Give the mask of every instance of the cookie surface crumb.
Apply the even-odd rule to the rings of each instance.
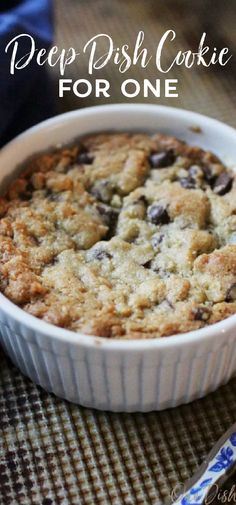
[[[201,134],[202,132],[202,131],[201,127],[194,125],[196,126],[191,126],[189,129],[194,133]]]
[[[27,312],[52,324],[78,332],[109,338],[137,339],[162,337],[198,329],[222,320],[236,312],[236,188],[235,175],[213,154],[169,136],[128,133],[124,132],[89,135],[67,148],[61,147],[48,154],[41,155],[25,164],[20,177],[12,182],[5,196],[0,198],[0,291]]]

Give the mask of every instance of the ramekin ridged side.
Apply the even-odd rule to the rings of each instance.
[[[33,330],[27,325],[10,317],[0,309],[1,333],[0,341],[5,351],[20,370],[43,388],[61,397],[84,406],[106,410],[126,412],[160,410],[189,402],[215,389],[220,385],[226,383],[235,372],[236,362],[235,332],[230,330],[220,334],[217,330],[210,340],[204,338],[200,345],[196,340],[190,345],[179,345],[159,346],[156,339],[152,346],[150,341],[141,343],[140,347],[131,342],[121,342],[113,348],[111,342],[88,336],[91,345],[86,346],[78,333],[77,339],[57,340],[50,335],[50,324],[48,335],[40,330],[40,321],[38,321],[38,329]]]

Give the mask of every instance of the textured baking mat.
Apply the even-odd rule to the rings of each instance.
[[[177,492],[183,483],[203,460],[214,443],[231,424],[236,421],[236,379],[205,398],[188,405],[159,413],[139,414],[114,414],[81,408],[46,393],[21,374],[4,355],[0,353],[0,504],[7,505],[85,505],[162,504]],[[56,24],[56,43],[61,47],[78,46],[97,33],[111,33],[117,45],[126,42],[132,44],[139,30],[144,28],[147,46],[152,52],[160,35],[169,28],[175,29],[183,47],[195,49],[201,32],[207,31],[209,39],[219,46],[229,45],[234,53],[236,48],[236,36],[235,31],[236,11],[235,0],[200,0],[191,3],[184,0],[162,1],[152,0],[55,0]],[[161,99],[156,102],[195,110],[216,117],[236,126],[235,66],[231,64],[223,69],[185,71],[181,69],[167,76],[180,79],[180,98],[171,100]],[[105,103],[125,101],[118,91],[122,77],[108,64],[101,77],[111,81],[112,96]],[[89,97],[79,101],[71,95],[58,103],[60,111],[102,102]],[[74,79],[88,76],[84,62],[69,67],[66,77]],[[144,73],[138,67],[127,76],[141,81],[144,77],[151,79],[157,74],[151,65]],[[58,75],[54,69],[52,73],[56,96]],[[166,59],[173,57],[174,50],[171,45],[166,53]],[[141,96],[136,101],[143,101]]]
[[[1,353],[0,395],[0,503],[6,505],[98,504],[102,505],[139,504],[163,504],[177,493],[181,486],[203,460],[214,443],[236,419],[236,378],[216,392],[190,404],[158,413],[154,412],[146,414],[115,414],[82,408],[49,395],[26,378]]]

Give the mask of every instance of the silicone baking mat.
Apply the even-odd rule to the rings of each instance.
[[[213,394],[191,404],[163,412],[143,414],[115,414],[85,409],[61,400],[45,392],[23,376],[0,351],[0,503],[4,505],[71,505],[98,504],[103,505],[162,504],[174,497],[183,483],[203,460],[214,443],[231,424],[236,421],[236,378]],[[56,16],[56,41],[61,47],[78,46],[97,33],[110,32],[118,44],[133,40],[139,29],[144,29],[148,47],[153,49],[160,34],[167,29],[174,27],[184,47],[193,48],[198,44],[198,34],[205,30],[220,45],[229,45],[233,51],[236,45],[234,33],[235,21],[233,1],[225,2],[214,0],[214,10],[212,1],[197,2],[197,16],[192,7],[192,3],[181,0],[170,1],[94,0],[57,0],[55,4]],[[187,72],[180,69],[170,77],[178,77],[180,84],[180,98],[171,100],[161,99],[158,103],[180,106],[214,116],[236,126],[235,103],[235,77],[233,65],[222,70],[196,71]],[[105,102],[125,101],[118,92],[119,82],[111,65],[104,69],[102,77],[111,80],[112,97]],[[94,104],[99,102],[91,97],[79,101],[70,95],[58,104],[60,111]],[[144,73],[137,68],[128,74],[141,82],[144,77],[152,79],[155,74],[150,66]],[[67,76],[76,79],[86,75],[86,67],[69,67]],[[52,74],[56,90],[58,76],[54,70]]]

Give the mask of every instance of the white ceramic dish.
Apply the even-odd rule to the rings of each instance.
[[[142,340],[111,340],[79,334],[56,327],[33,317],[16,306],[0,294],[0,321],[1,333],[0,342],[6,352],[23,373],[47,390],[69,400],[85,406],[116,411],[145,411],[165,409],[200,397],[213,390],[230,379],[236,371],[236,315],[209,327],[196,331],[160,339]],[[76,137],[92,131],[107,130],[123,130],[158,131],[175,135],[191,143],[210,149],[227,161],[235,159],[236,131],[228,126],[212,119],[188,111],[155,105],[118,104],[88,108],[58,116],[29,130],[4,147],[0,153],[0,182],[12,175],[15,167],[30,155],[59,143],[65,143]],[[195,125],[203,131],[199,134],[192,130]]]

